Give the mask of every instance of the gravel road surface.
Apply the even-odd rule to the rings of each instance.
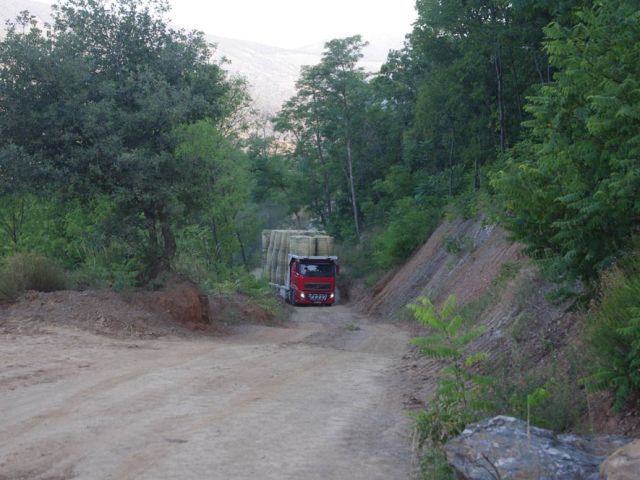
[[[241,326],[229,338],[167,338],[148,340],[118,340],[71,328],[48,327],[33,333],[6,333],[0,336],[0,479],[74,479],[249,479],[388,480],[412,478],[413,460],[409,444],[409,420],[404,412],[396,375],[408,342],[408,333],[392,325],[372,322],[341,305],[330,308],[298,308],[288,328]]]

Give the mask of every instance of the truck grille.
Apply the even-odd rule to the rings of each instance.
[[[327,294],[315,294],[311,293],[313,294],[307,294],[307,297],[310,301],[319,303],[321,302],[325,302],[328,296]]]
[[[306,285],[305,283],[305,288],[309,290],[330,290],[331,286],[330,284],[326,283],[307,283]]]

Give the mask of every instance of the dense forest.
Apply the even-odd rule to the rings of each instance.
[[[213,47],[200,34],[171,28],[165,2],[64,0],[55,5],[52,25],[40,25],[26,12],[10,25],[0,47],[0,253],[8,266],[16,255],[42,255],[65,269],[74,286],[150,285],[169,270],[183,272],[210,289],[226,281],[240,286],[259,262],[259,231],[265,227],[314,226],[338,237],[349,274],[369,281],[406,258],[425,241],[445,215],[483,216],[504,226],[550,279],[568,294],[601,303],[591,327],[592,338],[599,338],[602,363],[593,380],[616,391],[621,405],[640,391],[638,368],[640,345],[640,264],[637,260],[640,206],[640,1],[533,0],[416,0],[417,19],[401,50],[391,52],[379,73],[366,73],[358,64],[367,41],[358,35],[327,42],[320,64],[303,67],[293,96],[267,126],[250,121],[250,101],[244,81],[227,76],[223,65],[210,62]],[[12,288],[0,280],[0,296],[10,297]]]

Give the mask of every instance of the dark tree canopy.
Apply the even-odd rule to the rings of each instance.
[[[110,195],[116,203],[118,215],[125,224],[143,226],[147,232],[147,251],[152,269],[165,268],[175,253],[175,241],[170,222],[188,206],[192,208],[202,200],[187,186],[198,181],[198,167],[187,168],[173,155],[177,143],[176,128],[207,118],[218,126],[246,100],[246,95],[237,95],[238,85],[228,80],[222,68],[211,61],[212,49],[201,33],[172,29],[164,16],[168,10],[168,2],[160,0],[139,1],[65,0],[55,5],[52,26],[40,26],[26,12],[10,25],[6,37],[0,44],[0,110],[0,142],[5,157],[17,152],[27,161],[41,166],[47,180],[41,187],[60,191],[69,196],[89,199],[96,195]]]

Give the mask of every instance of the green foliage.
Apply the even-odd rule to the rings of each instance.
[[[299,198],[302,206],[310,208],[325,228],[332,222],[340,225],[347,219],[351,219],[349,237],[359,239],[360,233],[360,216],[357,186],[364,177],[365,157],[358,154],[364,126],[363,117],[368,86],[365,80],[364,70],[357,65],[362,56],[362,49],[368,44],[358,35],[341,39],[335,39],[326,43],[321,62],[313,66],[304,66],[296,86],[297,94],[288,101],[275,119],[275,126],[278,131],[290,134],[295,138],[295,148],[291,156],[299,175],[292,177],[298,183],[288,190]],[[344,173],[344,179],[340,178],[340,173]],[[336,221],[336,212],[340,218]]]
[[[425,242],[438,225],[440,221],[440,212],[438,207],[430,207],[419,203],[412,197],[405,197],[395,202],[387,228],[373,239],[374,255],[373,259],[377,267],[381,269],[387,269],[407,258],[421,245]]]
[[[510,280],[514,279],[518,274],[523,266],[522,262],[505,262],[500,266],[500,270],[497,277],[492,280],[492,284],[495,286],[502,286]]]
[[[266,281],[257,278],[251,274],[243,272],[234,275],[230,275],[223,281],[213,284],[212,293],[222,295],[242,294],[247,296],[251,300],[252,304],[256,305],[273,314],[276,320],[281,320],[285,318],[286,314],[285,305],[273,293],[273,291]]]
[[[420,460],[420,467],[424,480],[455,480],[455,475],[449,464],[444,450],[433,448],[425,451]]]
[[[586,340],[591,350],[591,373],[584,381],[591,389],[609,389],[615,394],[616,406],[619,410],[631,399],[637,400],[640,395],[640,271],[638,259],[633,259],[633,265],[628,274],[616,268],[604,276],[602,297],[598,306],[589,314],[586,332]]]
[[[420,447],[426,443],[434,447],[439,447],[452,437],[461,432],[465,425],[476,419],[487,408],[484,399],[487,390],[491,388],[492,378],[478,373],[477,367],[488,358],[485,352],[468,353],[465,348],[482,333],[483,329],[466,325],[462,316],[456,313],[456,299],[453,295],[448,297],[441,309],[437,310],[427,298],[421,297],[417,303],[408,306],[418,321],[430,330],[430,335],[416,337],[411,341],[427,357],[447,362],[440,372],[437,392],[429,402],[428,407],[416,415],[417,442]]]
[[[469,238],[470,237],[454,238],[449,237],[445,239],[444,245],[445,251],[451,255],[458,256],[466,254],[473,250],[473,239]]]
[[[496,412],[524,419],[531,425],[559,432],[566,432],[576,427],[588,409],[584,390],[578,382],[583,373],[583,367],[576,357],[569,362],[568,366],[561,369],[558,361],[554,360],[550,366],[534,367],[523,367],[518,359],[518,351],[513,351],[513,357],[508,360],[501,358],[495,361],[495,371],[502,372],[494,376],[495,380],[494,388],[488,402],[493,405]]]
[[[65,289],[67,284],[65,275],[63,270],[51,260],[41,255],[32,253],[19,253],[5,258],[0,267],[0,300],[15,300],[19,295],[28,290],[34,290],[44,292],[48,292]]]
[[[186,159],[174,150],[180,142],[181,126],[206,119],[225,129],[246,100],[242,82],[229,81],[221,67],[210,61],[212,51],[203,34],[172,29],[164,18],[168,6],[163,0],[105,2],[94,0],[64,0],[55,6],[50,30],[42,30],[34,18],[25,13],[12,23],[0,45],[1,128],[3,135],[0,144],[0,196],[54,193],[64,201],[75,201],[85,205],[107,196],[119,222],[113,222],[111,234],[130,246],[135,244],[137,257],[143,261],[147,280],[167,268],[176,251],[174,230],[186,213],[205,209],[204,185],[212,182],[205,161],[193,156]],[[21,217],[14,215],[4,228],[15,245],[19,243],[12,227],[21,224]],[[19,204],[12,212],[22,211]],[[19,185],[11,190],[6,185]]]
[[[529,101],[528,110],[533,118],[527,122],[527,137],[511,150],[506,168],[495,177],[493,183],[500,193],[506,212],[502,220],[516,240],[526,243],[528,253],[540,260],[556,280],[595,280],[599,272],[606,268],[629,249],[640,218],[640,173],[637,160],[640,154],[638,131],[640,127],[640,65],[637,61],[637,46],[640,42],[640,15],[637,2],[595,2],[594,6],[584,7],[575,12],[575,25],[568,29],[554,22],[546,30],[546,47],[555,71],[554,82],[540,87]]]

